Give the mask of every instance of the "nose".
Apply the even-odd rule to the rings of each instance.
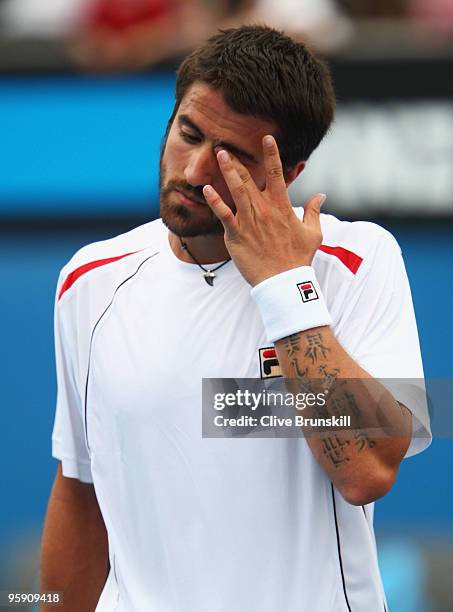
[[[184,171],[184,175],[187,182],[194,187],[201,186],[208,184],[212,184],[217,163],[214,152],[210,146],[200,146],[192,150]]]

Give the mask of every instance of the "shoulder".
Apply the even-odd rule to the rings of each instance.
[[[383,245],[396,248],[399,252],[400,248],[394,236],[387,230],[376,223],[368,221],[344,221],[337,218],[334,215],[321,215],[321,220],[324,238],[326,242],[337,242],[356,251],[360,256],[364,258],[374,252]]]
[[[158,219],[133,229],[127,232],[109,239],[89,244],[79,249],[61,270],[58,285],[57,296],[58,300],[74,291],[74,287],[84,285],[91,280],[97,279],[99,274],[113,276],[124,273],[129,266],[133,266],[154,251],[160,250],[163,241],[166,237],[167,233],[162,221]]]
[[[321,224],[323,240],[316,257],[319,263],[332,266],[350,275],[360,275],[367,269],[378,261],[383,265],[390,259],[401,254],[401,250],[394,236],[386,229],[375,223],[367,221],[343,221],[332,215],[321,213]],[[303,208],[295,208],[295,213],[303,219]]]

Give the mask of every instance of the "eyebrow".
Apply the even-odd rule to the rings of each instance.
[[[220,147],[232,153],[236,156],[240,156],[255,164],[259,163],[257,159],[254,155],[247,151],[231,143],[224,141],[218,141],[214,143],[214,147]],[[202,131],[187,115],[183,114],[178,117],[178,122],[180,127],[185,125],[197,133],[198,136],[205,137]]]

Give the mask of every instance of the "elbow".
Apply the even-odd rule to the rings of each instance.
[[[395,482],[397,470],[387,469],[382,469],[378,475],[368,475],[360,480],[360,482],[355,482],[343,485],[339,489],[342,496],[350,505],[361,506],[369,504],[385,496],[390,490]]]

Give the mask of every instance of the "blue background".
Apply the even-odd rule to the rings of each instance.
[[[167,74],[121,78],[117,77],[98,78],[66,76],[18,78],[4,78],[0,80],[0,216],[12,218],[38,215],[47,218],[88,215],[149,214],[149,202],[157,202],[157,173],[161,138],[173,106],[174,76]]]

